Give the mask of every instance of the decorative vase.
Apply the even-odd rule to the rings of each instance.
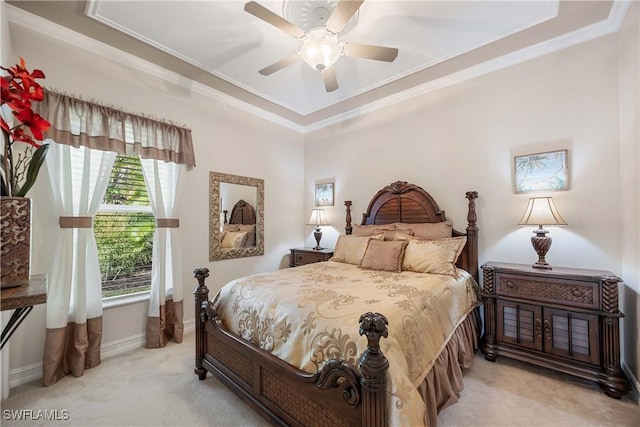
[[[28,284],[30,277],[31,237],[31,199],[24,197],[0,197],[0,282],[1,288],[8,288]]]

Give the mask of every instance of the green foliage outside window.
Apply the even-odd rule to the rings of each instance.
[[[98,249],[102,280],[103,298],[116,295],[138,292],[150,289],[150,279],[155,221],[153,214],[149,212],[150,203],[144,182],[140,161],[137,156],[118,156],[115,161],[107,191],[101,209],[95,217],[94,228]],[[117,206],[124,206],[120,211]],[[135,207],[139,208],[136,213]]]

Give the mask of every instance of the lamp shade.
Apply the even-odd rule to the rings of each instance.
[[[312,209],[311,214],[307,222],[307,225],[313,225],[317,226],[324,225],[330,225],[326,218],[325,213],[323,209]]]
[[[559,213],[551,197],[537,197],[535,198],[530,198],[529,202],[524,214],[518,224],[519,225],[536,225],[540,226],[547,225],[568,225]]]

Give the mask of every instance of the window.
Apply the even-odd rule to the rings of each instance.
[[[103,298],[151,290],[151,269],[154,231],[156,226],[143,176],[141,163],[138,156],[124,156],[118,155],[115,160],[106,194],[94,220],[94,230],[97,243],[101,274]]]

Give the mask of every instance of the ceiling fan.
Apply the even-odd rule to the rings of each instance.
[[[320,71],[326,91],[330,92],[335,91],[338,87],[337,77],[333,66],[341,56],[345,56],[370,59],[389,62],[393,62],[398,54],[398,49],[350,42],[346,43],[338,41],[338,37],[345,29],[360,7],[364,0],[340,0],[326,20],[326,24],[313,27],[306,31],[289,21],[256,2],[252,1],[245,4],[244,10],[262,20],[276,27],[295,38],[303,42],[300,51],[288,57],[282,59],[260,70],[260,74],[267,76],[289,65],[302,60],[314,69]]]

